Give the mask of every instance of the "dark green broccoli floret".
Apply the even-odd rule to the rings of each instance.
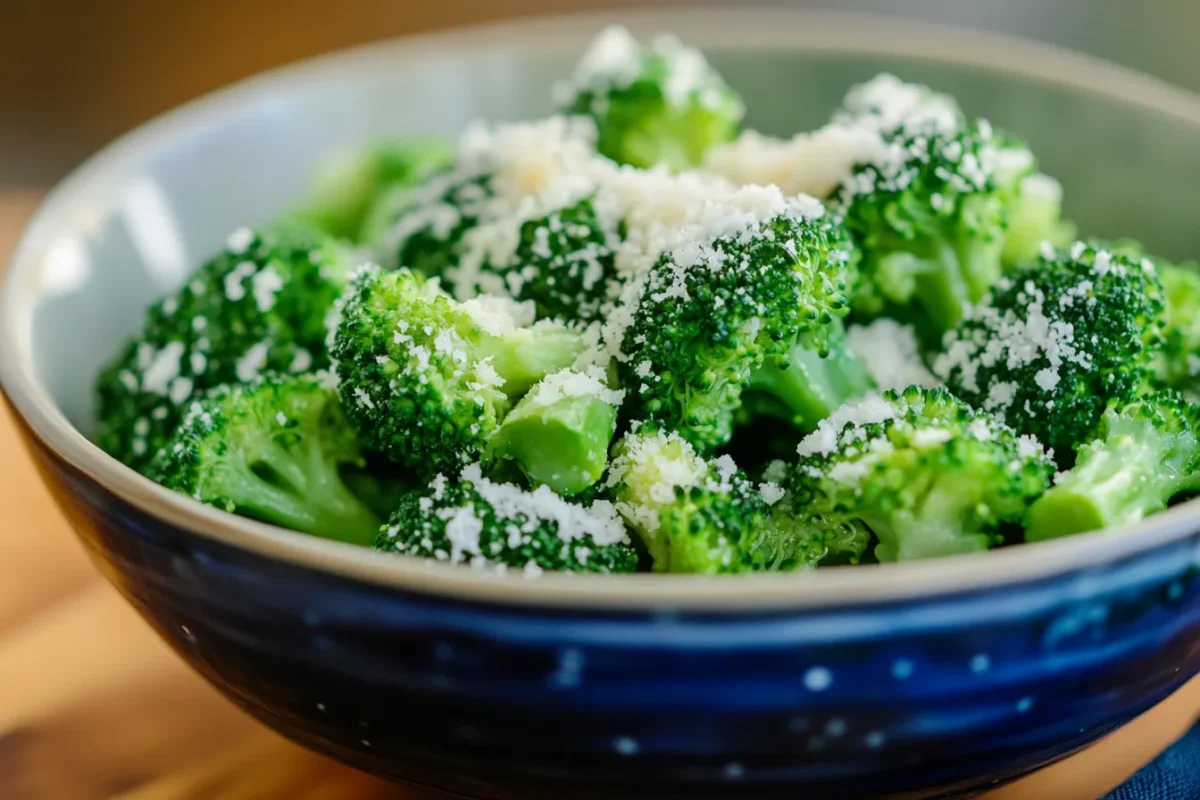
[[[848,347],[845,330],[840,320],[834,320],[829,327],[827,351],[824,357],[807,344],[807,336],[784,354],[767,356],[761,366],[752,371],[744,398],[744,405],[753,415],[766,414],[786,420],[801,430],[811,431],[824,419],[850,399],[865,395],[875,385],[861,360]]]
[[[561,325],[516,319],[512,303],[488,297],[457,304],[436,283],[408,270],[386,271],[368,267],[360,272],[347,289],[332,336],[331,353],[348,413],[369,447],[426,475],[477,459],[513,402],[545,376],[570,366],[583,348],[581,334]]]
[[[977,412],[942,389],[912,388],[901,393],[889,392],[840,409],[799,445],[800,461],[792,472],[791,487],[796,507],[829,523],[843,524],[856,521],[867,526],[880,540],[874,555],[881,561],[900,561],[984,550],[995,544],[1002,523],[1020,521],[1028,504],[1044,492],[1054,468],[1035,441],[1018,437],[1001,423]]]
[[[603,374],[585,373],[565,370],[549,376],[533,387],[507,415],[489,443],[490,452],[495,456],[516,461],[527,478],[535,484],[545,484],[561,495],[576,495],[599,481],[606,465],[609,446],[616,429],[617,413],[623,393],[606,388]]]
[[[1164,508],[1176,495],[1200,489],[1200,444],[1196,438],[1200,425],[1200,406],[1185,401],[1178,393],[1166,391],[1145,396],[1125,405],[1114,405],[1105,412],[1094,440],[1080,447],[1074,468],[1056,478],[1055,485],[1028,510],[1026,538],[1030,541],[1038,541],[1133,523]]]
[[[301,373],[327,366],[325,317],[343,290],[352,264],[352,253],[332,239],[302,226],[282,225],[256,232],[244,228],[231,235],[225,250],[201,267],[182,288],[150,307],[141,329],[103,370],[97,384],[98,410],[97,444],[128,465],[143,472],[178,425],[189,401],[199,392],[224,383],[249,381],[264,371]]]
[[[364,235],[376,251],[382,263],[390,267],[406,267],[429,277],[440,277],[449,268],[458,262],[466,233],[475,227],[482,212],[493,195],[490,174],[481,174],[468,168],[459,168],[432,178],[417,188],[398,188],[384,194],[376,204],[364,226]]]
[[[657,421],[707,452],[729,441],[744,386],[752,373],[767,357],[784,356],[800,338],[819,355],[827,352],[832,322],[848,311],[847,284],[852,262],[852,250],[843,228],[831,218],[810,212],[798,202],[788,211],[738,233],[664,254],[646,276],[632,321],[624,334],[622,380],[629,391],[632,418]]]
[[[861,275],[855,301],[855,310],[869,316],[890,315],[913,321],[930,338],[959,323],[965,306],[981,300],[1000,277],[1007,219],[1003,193],[996,186],[982,156],[990,132],[984,127],[967,127],[957,132],[905,134],[887,142],[876,159],[857,166],[839,194],[838,207],[862,252]]]
[[[588,116],[597,124],[599,152],[620,163],[644,168],[663,163],[675,169],[698,165],[710,146],[736,137],[745,110],[741,101],[699,52],[668,36],[659,36],[643,47],[624,28],[612,27],[600,34],[580,62],[572,79],[555,88],[555,99],[567,113]]]
[[[441,139],[414,139],[410,140],[384,140],[336,151],[322,161],[315,172],[307,200],[295,214],[299,218],[310,222],[331,235],[354,241],[363,241],[364,227],[369,213],[382,194],[401,191],[422,183],[434,174],[448,168],[453,160],[453,148]]]
[[[626,528],[610,503],[600,500],[587,507],[566,501],[544,486],[531,492],[511,484],[496,483],[483,477],[478,465],[466,466],[455,480],[438,475],[426,490],[408,495],[376,538],[376,550],[423,557],[480,567],[495,566],[522,568],[533,575],[542,570],[611,573],[634,572],[638,561],[637,552],[630,546]]]
[[[343,414],[336,392],[324,377],[267,375],[248,384],[216,387],[191,404],[179,430],[154,462],[152,477],[166,487],[222,509],[325,538],[368,546],[379,527],[380,519],[346,487],[341,475],[343,467],[360,467],[365,463],[355,432]]]
[[[1046,252],[1032,267],[1002,280],[989,300],[972,309],[961,325],[946,336],[942,353],[935,359],[934,370],[955,394],[975,406],[997,414],[1020,433],[1033,435],[1054,453],[1061,466],[1069,466],[1075,447],[1089,440],[1109,402],[1129,402],[1146,381],[1160,345],[1162,288],[1151,264],[1093,248],[1081,242],[1066,250]]]

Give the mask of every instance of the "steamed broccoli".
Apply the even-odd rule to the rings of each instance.
[[[587,508],[562,499],[545,486],[531,492],[511,484],[496,483],[484,477],[478,465],[465,466],[454,480],[438,474],[426,490],[407,495],[374,542],[379,551],[426,557],[478,567],[525,568],[527,574],[536,574],[543,570],[612,573],[634,572],[638,562],[637,552],[630,546],[626,528],[610,503],[599,499]]]
[[[769,483],[760,487],[760,492],[772,502],[758,540],[750,551],[749,562],[752,569],[759,570],[788,571],[822,566],[853,565],[861,563],[872,541],[872,534],[862,522],[856,519],[838,519],[809,514],[806,510],[797,506],[791,493]]]
[[[516,461],[527,478],[535,484],[545,484],[560,495],[576,495],[600,480],[607,462],[608,448],[616,429],[617,413],[624,393],[607,388],[603,374],[595,370],[585,373],[565,369],[547,377],[534,386],[507,415],[488,443],[492,455]]]
[[[143,472],[178,425],[189,402],[198,392],[224,383],[249,381],[264,371],[301,373],[327,366],[325,318],[345,286],[353,255],[336,241],[305,227],[288,224],[257,231],[242,228],[230,236],[225,250],[203,265],[185,285],[150,308],[140,330],[103,370],[97,384],[99,446],[128,465]]]
[[[580,61],[572,78],[555,87],[555,99],[567,113],[592,117],[599,132],[598,151],[619,163],[648,168],[661,163],[677,170],[700,163],[708,147],[736,137],[744,111],[743,103],[697,50],[685,46],[673,37],[662,35],[643,47],[623,28],[613,26],[599,35]]]
[[[1054,453],[1060,465],[1069,466],[1076,447],[1088,441],[1109,402],[1128,403],[1146,382],[1160,345],[1162,289],[1152,265],[1079,242],[1065,251],[1048,251],[1030,268],[1002,280],[988,301],[974,308],[958,328],[948,334],[933,369],[956,395],[984,410],[998,414],[1019,433],[1032,434]]]
[[[357,436],[341,410],[337,395],[324,378],[310,375],[292,377],[269,374],[247,384],[215,387],[191,404],[175,436],[154,461],[152,477],[166,487],[222,509],[325,538],[368,546],[379,527],[380,519],[346,487],[340,471],[346,467],[360,467],[365,463]]]
[[[1200,407],[1171,392],[1160,392],[1110,407],[1103,416],[1095,439],[1080,447],[1075,467],[1056,478],[1055,486],[1029,508],[1026,539],[1037,541],[1133,523],[1164,508],[1176,495],[1200,489]]]
[[[995,544],[1001,524],[1020,521],[1028,504],[1044,492],[1053,468],[1036,441],[1017,437],[1009,428],[974,410],[942,389],[911,388],[903,392],[888,392],[838,410],[799,446],[800,461],[793,470],[790,488],[796,505],[807,514],[840,524],[858,522],[868,527],[880,539],[874,555],[881,561],[902,561],[983,550]]]
[[[1035,260],[1046,243],[1056,247],[1069,245],[1076,235],[1074,225],[1062,219],[1062,187],[1055,179],[1038,171],[1037,161],[1025,142],[1010,134],[997,133],[984,148],[982,157],[1002,195],[1008,214],[1008,225],[1001,258],[1007,268],[1022,267]]]
[[[405,269],[389,272],[366,267],[352,281],[341,304],[330,348],[347,412],[368,447],[425,474],[461,466],[480,456],[513,402],[545,376],[570,366],[583,348],[580,333],[553,322],[531,324],[533,315],[523,315],[524,308],[499,298],[484,298],[458,303],[443,292],[437,283]]]
[[[373,206],[383,194],[402,191],[422,183],[431,176],[449,167],[452,162],[453,150],[447,143],[439,139],[393,140],[389,139],[337,151],[329,155],[318,165],[306,201],[295,213],[297,218],[306,220],[331,235],[354,241],[362,241],[367,218]]]
[[[664,254],[647,275],[633,319],[624,336],[623,385],[628,386],[632,418],[653,420],[677,432],[706,453],[729,441],[743,389],[752,372],[768,357],[784,357],[800,338],[819,356],[827,352],[832,322],[848,311],[847,284],[853,259],[844,229],[826,214],[816,200],[799,198],[783,202],[783,212],[733,233]]]
[[[851,87],[833,116],[833,123],[841,127],[868,129],[888,139],[919,134],[930,135],[954,135],[968,126],[965,116],[954,98],[924,85],[905,82],[893,74],[884,72],[865,82]]]

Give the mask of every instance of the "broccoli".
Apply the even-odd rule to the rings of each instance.
[[[991,133],[986,125],[966,127],[956,133],[906,134],[888,142],[876,158],[858,165],[838,194],[837,208],[862,251],[861,278],[854,300],[856,311],[869,317],[884,315],[915,322],[928,339],[958,324],[965,306],[982,299],[1002,274],[1002,255],[1007,217],[1003,193],[997,188],[981,156]]]
[[[750,550],[749,565],[754,570],[789,571],[821,566],[852,565],[860,564],[872,541],[871,533],[862,522],[856,519],[837,519],[812,515],[795,505],[793,496],[776,485],[766,484],[759,488],[763,496],[773,501],[758,539]]]
[[[536,575],[543,570],[610,573],[634,572],[638,562],[637,552],[630,546],[627,531],[610,502],[599,500],[586,507],[562,499],[545,486],[531,492],[512,484],[496,483],[484,477],[478,464],[464,467],[454,480],[438,474],[426,490],[407,495],[376,539],[375,546],[378,551],[425,557],[453,563],[468,563],[476,567],[524,568],[527,575]]]
[[[535,385],[507,415],[489,442],[489,450],[494,456],[515,460],[532,483],[547,485],[559,495],[576,495],[600,480],[607,462],[608,448],[616,429],[617,413],[624,393],[606,388],[604,375],[594,368],[586,373],[566,370],[552,374]]]
[[[745,406],[754,411],[785,419],[801,430],[812,431],[817,424],[850,399],[864,395],[874,388],[874,384],[864,364],[848,346],[845,330],[840,320],[834,320],[828,327],[826,353],[823,357],[803,339],[784,354],[765,357],[762,365],[751,372],[743,399]]]
[[[999,415],[1019,433],[1033,435],[1054,453],[1060,465],[1069,467],[1075,448],[1089,440],[1109,402],[1130,402],[1146,381],[1160,345],[1160,318],[1163,305],[1161,285],[1150,261],[1137,261],[1080,242],[1063,251],[1050,249],[1027,269],[1001,281],[988,301],[974,308],[958,328],[948,334],[933,367],[952,392],[973,405]]]
[[[344,288],[352,262],[352,253],[336,241],[303,226],[283,224],[259,231],[240,229],[230,236],[225,250],[203,265],[185,285],[150,308],[140,330],[103,369],[97,383],[97,443],[111,455],[144,473],[180,422],[189,401],[199,392],[226,383],[251,380],[262,371],[301,373],[327,366],[325,318]]]
[[[413,472],[377,454],[365,453],[365,465],[345,467],[342,472],[343,481],[352,493],[358,498],[382,520],[387,519],[396,508],[403,497],[422,485]]]
[[[851,87],[833,116],[833,125],[844,128],[866,129],[888,139],[918,134],[935,135],[954,135],[967,127],[967,120],[954,98],[924,85],[904,82],[892,73],[882,73],[867,81]]]
[[[831,323],[848,311],[847,287],[853,262],[852,250],[844,229],[812,198],[780,199],[780,211],[735,232],[666,252],[652,267],[640,287],[641,296],[623,339],[622,385],[629,387],[632,419],[655,421],[681,434],[705,454],[729,441],[743,389],[752,372],[769,357],[782,357],[775,363],[782,366],[792,345],[801,340],[819,356],[828,352]]]
[[[383,194],[402,191],[422,183],[431,176],[448,168],[452,164],[453,150],[447,143],[439,139],[392,140],[388,139],[333,152],[320,163],[314,175],[308,197],[295,214],[296,218],[308,221],[330,235],[353,241],[363,241],[364,227],[374,205]]]
[[[1001,524],[1021,521],[1028,504],[1044,492],[1053,468],[1038,444],[1028,437],[1019,437],[1006,426],[973,409],[944,390],[913,387],[901,392],[891,391],[839,409],[798,447],[800,459],[792,471],[790,486],[796,507],[829,523],[845,524],[856,521],[870,529],[879,539],[874,555],[881,561],[902,561],[983,550],[995,544]]]
[[[1094,440],[1080,447],[1074,468],[1056,478],[1055,486],[1028,509],[1026,540],[1037,541],[1133,523],[1164,508],[1176,495],[1200,489],[1200,406],[1185,401],[1177,392],[1163,391],[1139,398],[1129,403],[1111,405],[1104,413]]]
[[[480,456],[513,402],[545,376],[570,366],[583,348],[580,333],[553,322],[533,322],[525,308],[499,298],[484,297],[459,304],[443,292],[437,283],[406,269],[388,272],[372,266],[360,271],[346,290],[332,334],[330,350],[348,414],[369,448],[427,475],[440,470],[456,468]]]
[[[1008,226],[1003,245],[1002,260],[1006,268],[1019,268],[1035,260],[1046,242],[1055,247],[1070,245],[1075,236],[1074,225],[1062,219],[1062,187],[1055,179],[1037,171],[1037,161],[1025,142],[1010,134],[996,133],[983,150],[982,157],[1003,197],[1008,213]]]
[[[345,467],[362,467],[365,462],[356,434],[343,413],[335,390],[329,385],[331,376],[283,376],[269,373],[246,384],[217,386],[193,402],[177,432],[153,463],[152,477],[163,486],[224,510],[329,539],[370,546],[381,520],[346,487],[340,471]]]
[[[697,50],[687,47],[671,36],[659,36],[643,47],[623,28],[613,26],[599,35],[580,61],[572,79],[555,86],[555,99],[566,113],[590,117],[597,124],[599,152],[618,163],[648,168],[662,163],[676,170],[700,164],[709,147],[736,137],[744,111],[742,102]]]

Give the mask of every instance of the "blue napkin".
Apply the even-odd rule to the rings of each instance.
[[[1200,800],[1200,724],[1177,744],[1137,774],[1128,782],[1109,795],[1105,800]]]

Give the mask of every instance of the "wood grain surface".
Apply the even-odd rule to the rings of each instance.
[[[260,800],[425,800],[419,792],[391,786],[296,747],[242,714],[190,671],[95,571],[33,471],[5,410],[0,412],[0,798],[7,800]],[[989,796],[993,800],[1095,800],[1129,776],[1187,730],[1200,714],[1199,678],[1174,697],[1089,750]],[[5,257],[39,195],[35,192],[0,192],[0,257]]]

